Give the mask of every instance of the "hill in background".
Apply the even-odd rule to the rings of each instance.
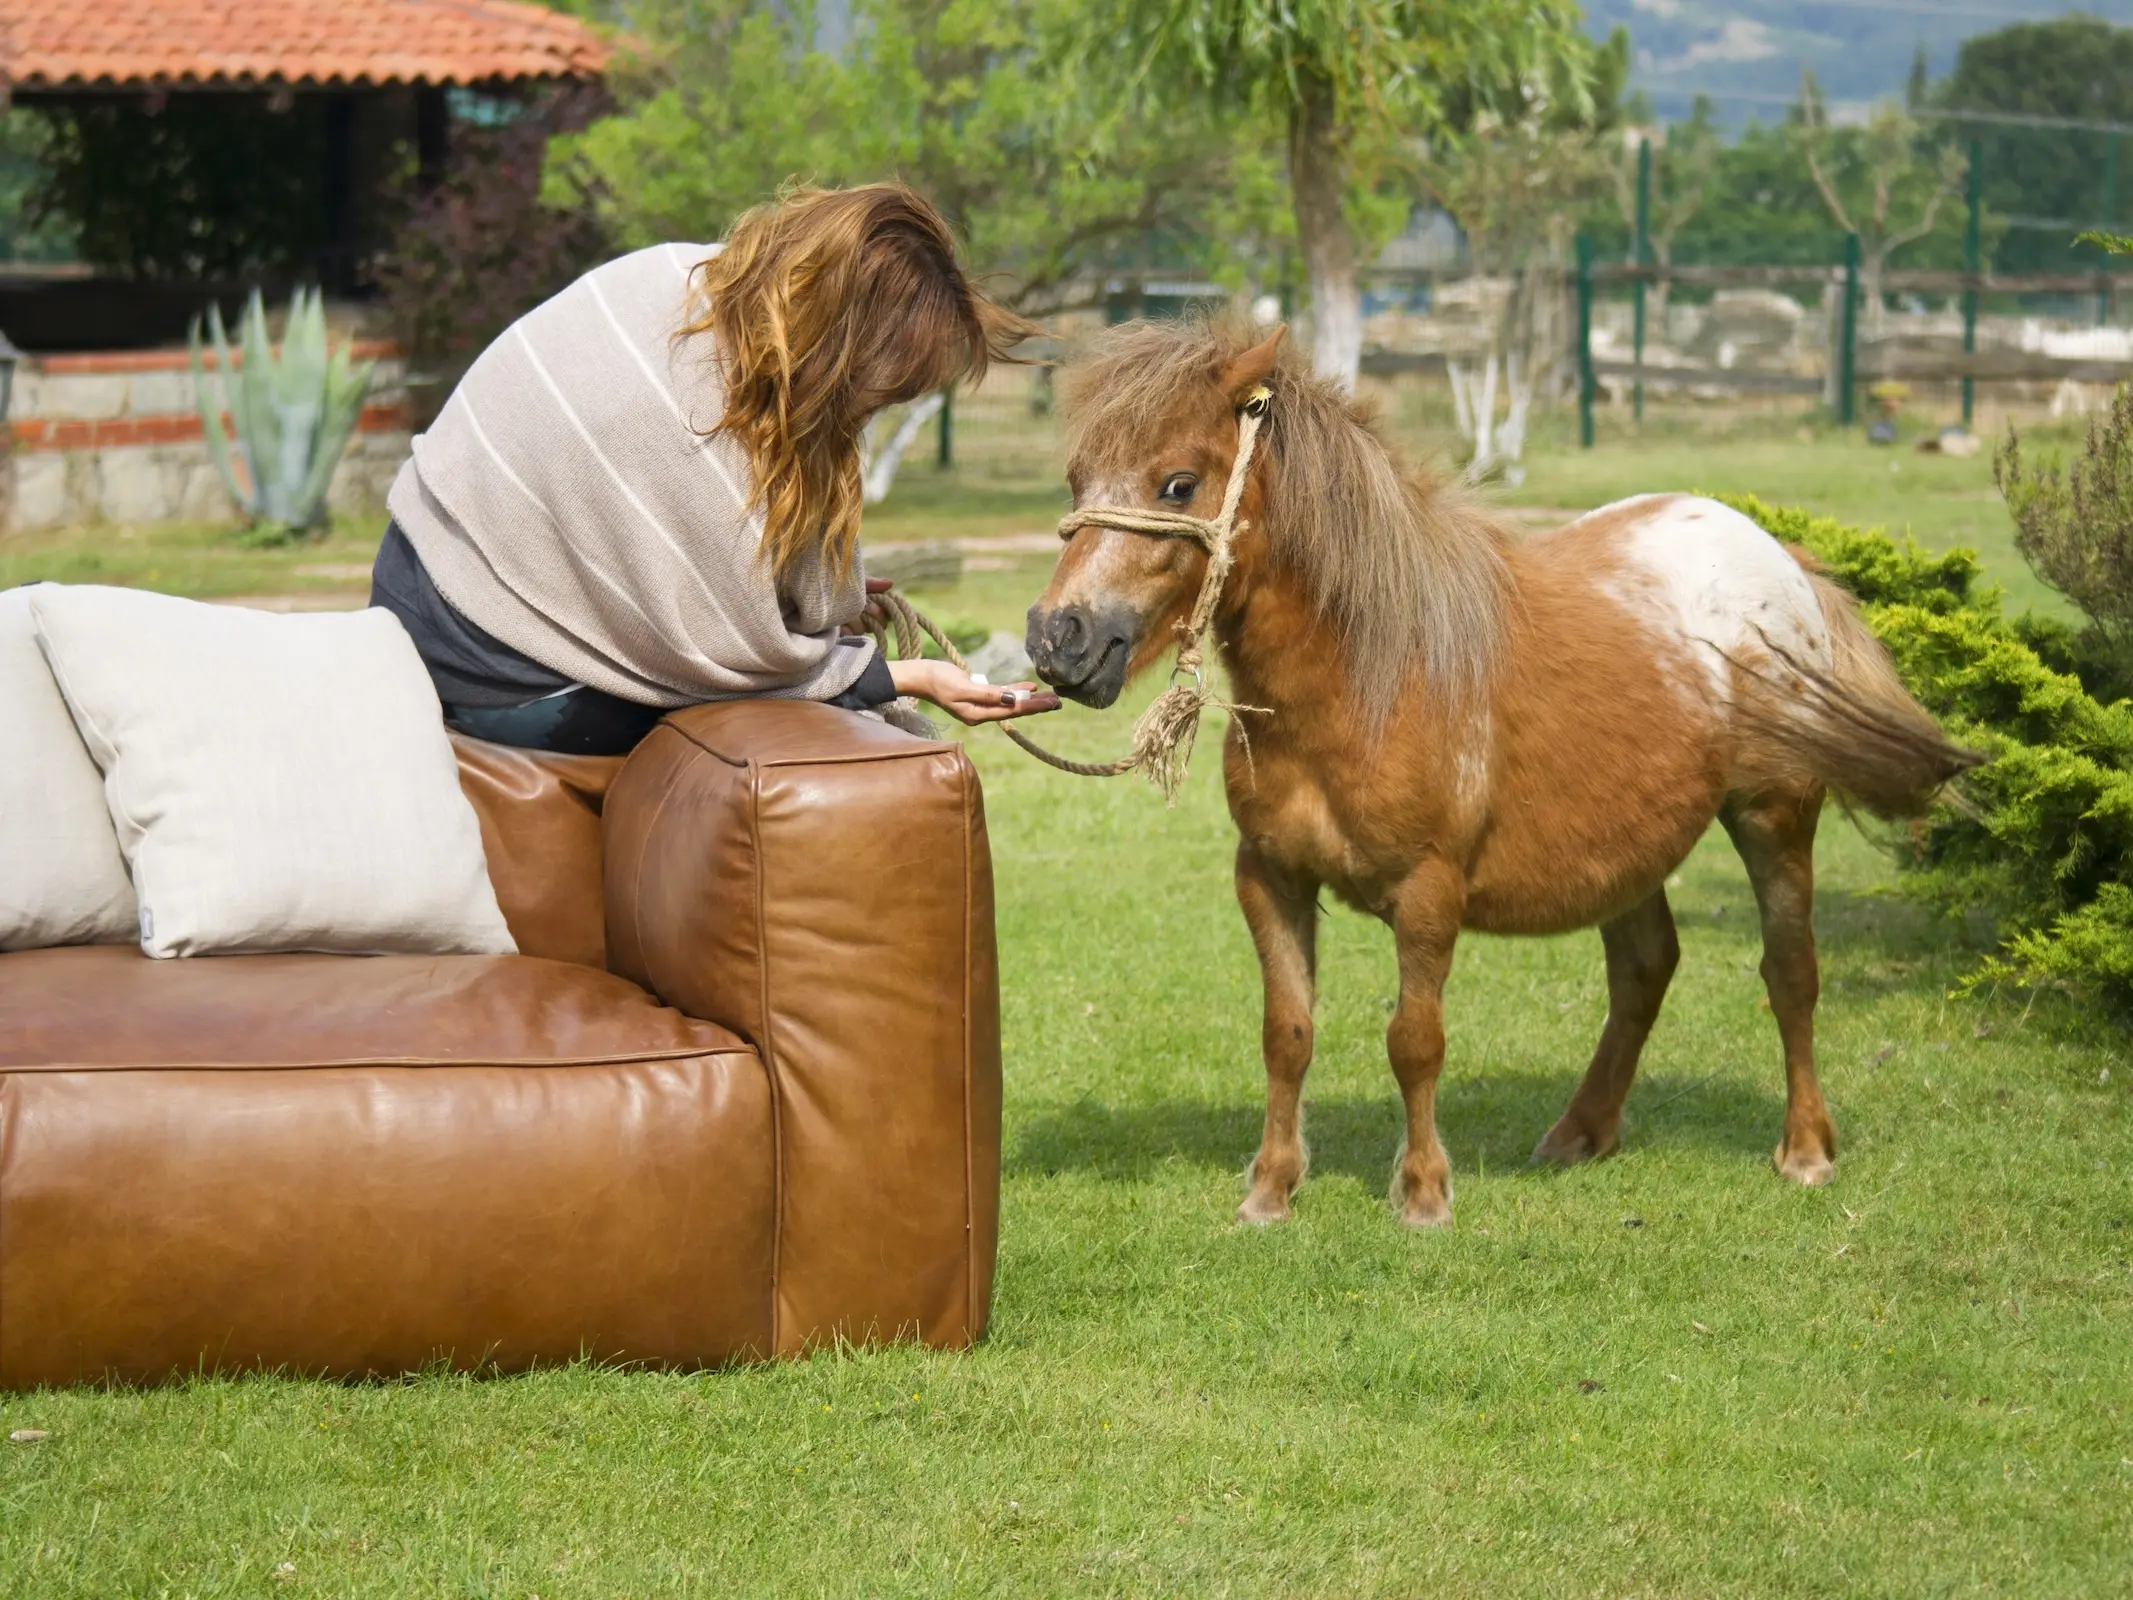
[[[1647,92],[1661,116],[1685,116],[1696,92],[1711,94],[1726,125],[1736,127],[1750,120],[1776,121],[1797,96],[1802,64],[1812,68],[1832,104],[1865,103],[1902,93],[1918,45],[1926,45],[1931,76],[1946,76],[1963,39],[2023,21],[2044,20],[2080,11],[2122,26],[2133,26],[2133,0],[2096,0],[2074,7],[2052,0],[1583,0],[1594,36],[1604,38],[1617,24],[1630,29],[1634,52],[1632,87]]]

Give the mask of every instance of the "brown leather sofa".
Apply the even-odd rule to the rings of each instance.
[[[834,1339],[963,1345],[985,1329],[996,1249],[1000,1089],[991,873],[979,785],[963,751],[816,704],[751,701],[675,713],[627,760],[554,757],[461,741],[461,780],[478,813],[498,898],[523,953],[510,957],[251,956],[156,962],[126,948],[65,948],[0,955],[0,1387],[254,1368],[346,1375],[397,1373],[435,1362],[508,1369],[578,1357],[687,1367],[795,1353]]]

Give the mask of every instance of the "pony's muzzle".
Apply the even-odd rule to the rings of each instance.
[[[1028,613],[1026,648],[1038,677],[1072,699],[1100,708],[1112,705],[1123,688],[1137,622],[1129,610],[1122,607],[1099,613],[1079,603],[1053,607],[1033,606]]]

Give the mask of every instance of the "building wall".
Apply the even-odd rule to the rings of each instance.
[[[99,523],[238,522],[243,518],[213,467],[195,403],[193,380],[185,353],[160,350],[56,356],[18,366],[9,414],[12,449],[10,480],[0,495],[0,535]],[[366,406],[328,493],[335,514],[372,516],[382,511],[385,494],[408,449],[404,364],[390,345],[358,346],[357,356],[376,362]]]

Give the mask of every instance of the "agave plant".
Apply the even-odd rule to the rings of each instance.
[[[205,322],[215,357],[216,394],[211,393],[203,358],[202,319],[195,317],[188,335],[197,402],[210,455],[229,493],[261,532],[275,538],[299,536],[324,525],[327,488],[361,411],[373,364],[353,365],[348,344],[329,352],[321,293],[300,289],[293,295],[279,353],[269,343],[261,294],[253,290],[240,323],[241,364],[233,358],[218,307],[210,305]],[[231,431],[243,470],[233,459]]]

